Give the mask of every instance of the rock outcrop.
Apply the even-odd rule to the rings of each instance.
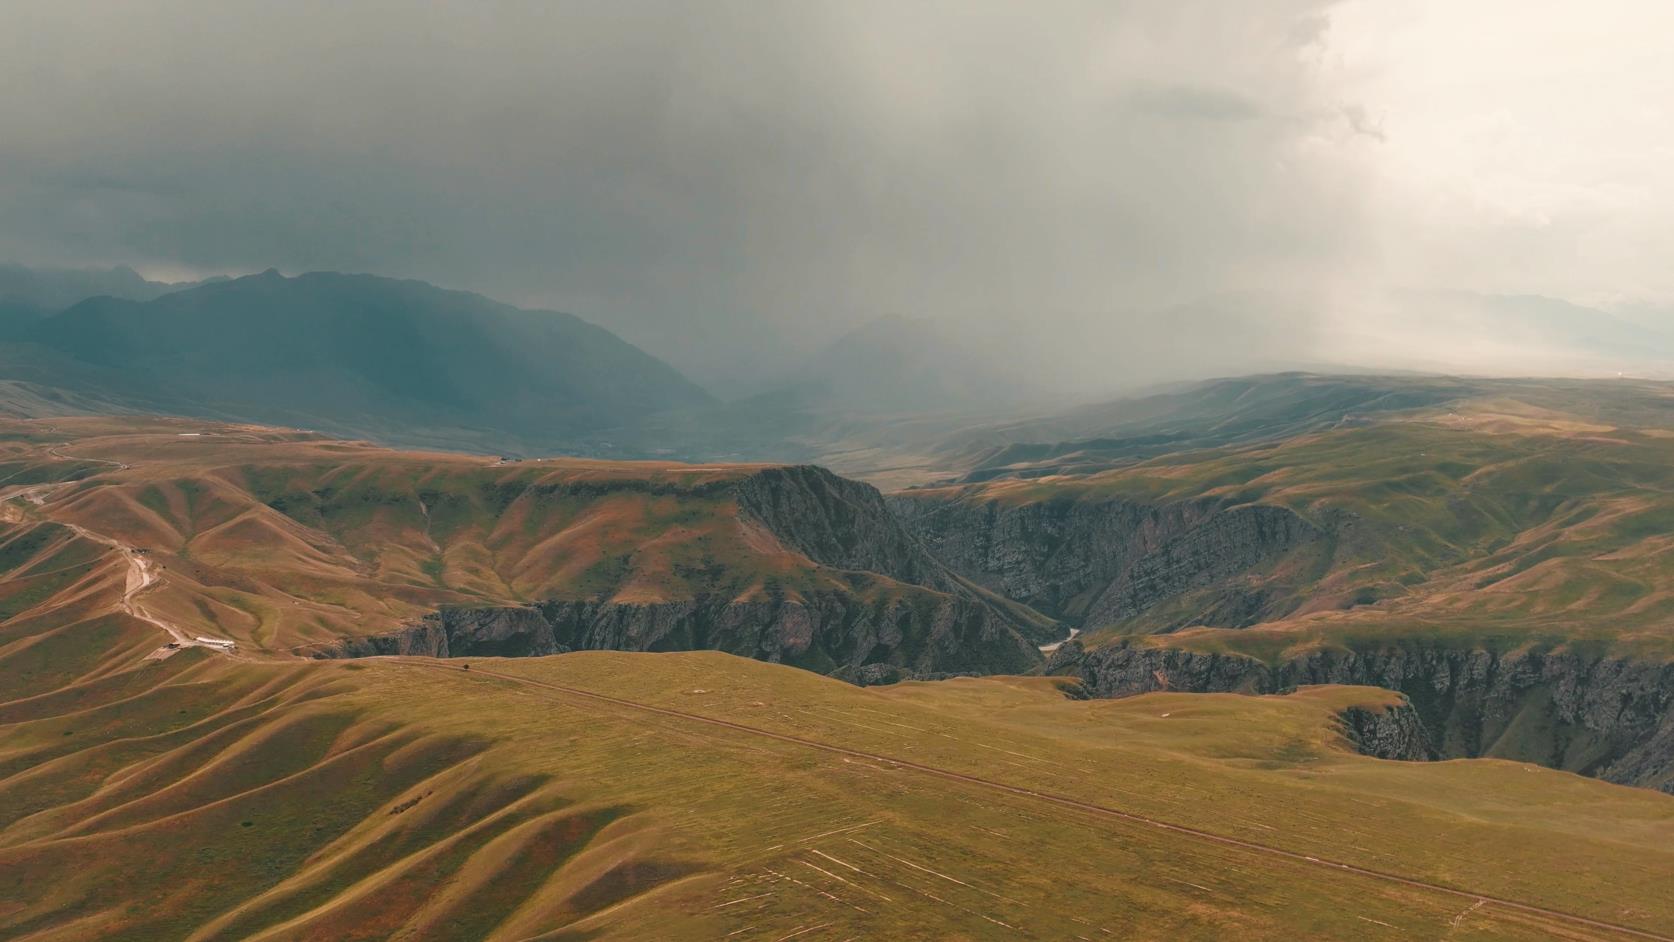
[[[1421,728],[1426,758],[1493,757],[1527,761],[1623,783],[1651,787],[1674,793],[1674,663],[1604,657],[1573,649],[1497,651],[1430,646],[1393,646],[1377,651],[1322,650],[1274,665],[1241,656],[1128,643],[1087,650],[1075,640],[1059,648],[1048,662],[1047,672],[1077,676],[1092,696],[1118,697],[1165,689],[1198,692],[1275,693],[1314,683],[1376,686],[1404,693]],[[1419,740],[1404,733],[1375,733],[1376,749],[1408,752]]]
[[[987,606],[962,597],[929,595],[869,604],[834,592],[799,599],[731,600],[707,598],[649,604],[556,600],[529,606],[444,609],[396,631],[376,636],[344,639],[309,651],[314,657],[352,657],[393,654],[445,657],[476,656],[537,656],[581,649],[656,651],[712,649],[773,662],[785,663],[855,680],[896,680],[941,673],[1018,673],[1039,667],[1038,651]]]
[[[745,478],[735,487],[740,514],[759,523],[784,545],[823,565],[838,569],[876,572],[902,582],[945,591],[962,592],[962,583],[909,532],[891,510],[882,494],[870,485],[844,478],[816,465],[769,467]]]
[[[1431,759],[1432,752],[1422,720],[1410,700],[1400,704],[1382,708],[1352,707],[1339,713],[1339,721],[1345,737],[1354,744],[1361,754],[1383,759],[1412,761]]]
[[[844,478],[816,465],[769,467],[749,476],[737,485],[735,493],[741,519],[758,524],[782,544],[820,565],[839,570],[878,573],[898,582],[952,595],[989,610],[992,617],[1036,644],[1064,638],[1064,629],[1052,619],[953,570],[928,549],[899,519],[883,496],[874,486]]]

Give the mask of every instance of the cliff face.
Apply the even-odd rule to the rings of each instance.
[[[751,573],[718,571],[710,589],[660,602],[615,601],[608,593],[589,598],[556,598],[522,606],[490,605],[445,608],[397,630],[377,636],[348,638],[305,652],[320,657],[410,654],[433,656],[537,656],[579,649],[650,651],[713,649],[866,681],[955,672],[1016,673],[1038,669],[1042,659],[1035,644],[1061,634],[1050,621],[983,592],[943,567],[899,524],[877,490],[812,466],[769,468],[708,487],[705,497],[731,492],[739,525],[808,559],[825,571],[824,588],[796,591],[748,589]]]
[[[741,514],[759,523],[785,545],[817,563],[837,569],[877,572],[899,581],[944,591],[963,592],[958,580],[904,528],[875,487],[838,476],[822,468],[807,465],[767,468],[746,478],[737,485],[736,497]]]
[[[949,500],[905,494],[892,500],[891,507],[930,552],[960,575],[1051,615],[1094,627],[1148,616],[1148,630],[1172,630],[1188,623],[1239,628],[1288,613],[1303,600],[1282,578],[1250,578],[1255,571],[1277,566],[1288,558],[1328,551],[1322,532],[1287,508],[1264,505],[1226,506],[1212,499],[1153,505],[1118,499],[1098,500],[1063,498],[1016,504],[995,500]],[[1168,612],[1165,603],[1213,587],[1185,613]]]
[[[705,598],[657,604],[557,601],[522,607],[448,609],[426,616],[420,622],[384,635],[346,639],[310,652],[316,657],[352,657],[393,654],[445,657],[480,656],[537,656],[579,649],[654,651],[712,649],[763,660],[790,664],[850,679],[877,676],[880,671],[860,672],[867,665],[887,666],[890,679],[944,672],[1015,673],[1038,667],[1038,651],[989,608],[971,600],[946,595],[868,604],[833,592],[797,600],[736,601]]]
[[[1204,692],[1274,693],[1309,684],[1349,684],[1381,687],[1405,693],[1422,731],[1422,747],[1413,735],[1384,731],[1370,737],[1376,749],[1403,752],[1422,751],[1425,758],[1494,757],[1527,761],[1627,784],[1651,787],[1674,793],[1674,664],[1591,656],[1571,650],[1497,652],[1433,647],[1393,647],[1379,651],[1320,651],[1273,666],[1241,656],[1119,644],[1089,651],[1072,641],[1053,654],[1047,671],[1079,676],[1091,695],[1117,697],[1164,689]]]
[[[1344,734],[1356,747],[1361,754],[1389,760],[1425,760],[1431,758],[1431,749],[1422,720],[1409,701],[1399,705],[1381,709],[1354,707],[1344,711],[1338,717]]]
[[[759,524],[787,547],[833,569],[879,573],[897,581],[956,596],[988,609],[993,617],[1036,644],[1064,638],[1064,628],[1023,601],[966,576],[934,554],[902,520],[886,498],[871,485],[849,480],[816,466],[789,466],[765,469],[743,480],[735,491],[741,517]]]

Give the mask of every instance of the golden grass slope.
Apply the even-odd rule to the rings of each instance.
[[[876,691],[719,654],[646,655],[590,653],[476,665],[476,671],[418,663],[239,664],[192,651],[42,707],[9,710],[0,851],[0,936],[43,939],[529,939],[854,938],[1402,938],[1631,938],[1596,924],[1477,899],[1486,893],[1656,934],[1674,925],[1666,894],[1674,800],[1502,762],[1402,766],[1347,754],[1330,723],[1334,709],[1387,696],[1358,689],[1309,691],[1289,698],[1152,696],[1116,703],[1072,702],[1043,681],[986,680]],[[1292,852],[1279,855],[1066,807],[1041,795],[1067,796]],[[555,687],[593,690],[747,727],[740,729],[573,695]],[[1463,889],[1465,895],[1344,870],[1339,862]],[[753,733],[778,731],[873,759]],[[924,773],[919,765],[990,783]],[[535,680],[526,687],[484,670]]]
[[[1382,709],[1395,695],[1363,688],[1312,688],[1281,698],[1160,694],[1117,701],[1070,701],[1056,679],[1008,677],[860,689],[803,671],[714,653],[640,654],[586,652],[549,658],[486,660],[240,661],[195,648],[161,661],[140,658],[159,641],[155,627],[119,613],[121,554],[48,522],[18,521],[0,527],[0,552],[11,576],[72,572],[76,588],[0,624],[0,939],[434,939],[919,939],[1674,938],[1674,798],[1503,761],[1392,764],[1348,750],[1334,719],[1347,706]]]
[[[224,623],[258,649],[398,620],[434,604],[555,591],[542,573],[641,539],[653,547],[600,582],[604,594],[689,587],[688,552],[724,560],[751,585],[832,577],[727,519],[724,507],[683,521],[658,507],[662,489],[695,496],[736,469],[636,468],[623,506],[623,467],[579,462],[513,467],[454,455],[417,458],[260,428],[64,423],[14,429],[7,502],[0,523],[0,938],[55,942],[100,939],[842,940],[847,939],[1674,939],[1674,798],[1504,760],[1392,763],[1356,755],[1340,733],[1339,710],[1394,706],[1397,695],[1365,688],[1308,688],[1283,697],[1157,694],[1117,701],[1073,701],[1058,678],[991,678],[861,689],[807,672],[713,653],[639,654],[596,652],[517,660],[316,662],[276,656],[241,661],[197,648],[149,661],[162,633],[120,607],[129,567],[122,553],[67,526],[84,519],[153,549],[168,577],[146,607],[194,623]],[[1285,488],[1311,486],[1303,470]]]

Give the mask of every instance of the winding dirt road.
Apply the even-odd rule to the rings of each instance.
[[[202,645],[180,627],[149,612],[136,602],[136,596],[161,583],[161,578],[151,560],[136,548],[102,534],[96,533],[79,525],[62,521],[55,521],[83,537],[112,547],[123,555],[128,565],[126,582],[120,605],[123,611],[133,617],[147,622],[166,632],[182,648]]]
[[[69,529],[80,537],[109,546],[121,553],[127,564],[126,582],[119,606],[124,613],[159,628],[171,638],[171,643],[146,656],[150,659],[160,659],[187,647],[205,647],[227,654],[232,652],[220,646],[203,643],[179,626],[150,612],[137,602],[137,596],[163,583],[158,568],[143,550],[75,523],[48,517],[52,522]],[[55,483],[20,487],[0,498],[1,503],[21,498],[38,507],[44,507],[51,492],[78,482],[68,481]],[[49,455],[62,460],[87,462],[108,465],[117,470],[127,470],[132,466],[118,461],[65,454],[61,449],[71,444],[67,442],[45,449]]]

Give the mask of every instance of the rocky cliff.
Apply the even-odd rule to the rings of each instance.
[[[444,609],[397,631],[375,636],[345,639],[309,651],[314,657],[353,657],[392,654],[444,657],[481,656],[538,656],[580,649],[655,651],[710,649],[807,668],[849,679],[897,679],[946,672],[1015,673],[1035,669],[1041,660],[1035,648],[985,605],[958,596],[928,595],[869,603],[835,592],[793,600],[784,598],[747,601],[706,598],[651,604],[555,600],[530,606]]]
[[[762,525],[783,544],[820,564],[838,569],[876,572],[903,582],[946,591],[965,592],[960,581],[904,528],[876,487],[847,479],[818,466],[803,465],[765,468],[736,484],[736,497],[741,515]]]
[[[1038,669],[1042,659],[1035,645],[1063,634],[1050,620],[973,585],[936,561],[891,513],[877,489],[811,466],[768,468],[702,485],[702,498],[731,497],[738,527],[755,533],[758,552],[789,551],[818,566],[817,588],[784,589],[773,579],[739,569],[744,563],[718,567],[693,591],[680,591],[672,599],[652,602],[618,600],[611,588],[579,598],[557,597],[529,605],[451,606],[384,635],[345,638],[304,652],[319,657],[409,654],[432,656],[536,656],[578,649],[655,651],[713,649],[866,681],[953,672],[1016,673]],[[642,482],[585,482],[564,485],[566,492],[649,486]]]
[[[1353,707],[1339,714],[1339,722],[1345,736],[1363,755],[1392,760],[1426,760],[1432,758],[1432,751],[1424,725],[1415,708],[1408,702],[1384,708]]]
[[[1305,599],[1292,577],[1331,548],[1327,535],[1286,507],[1253,504],[1230,506],[1215,500],[1195,500],[1153,505],[1122,499],[1087,499],[1069,496],[1026,502],[907,493],[893,498],[890,506],[925,547],[952,570],[1000,594],[1067,621],[1092,628],[1143,619],[1143,630],[1166,631],[1192,624],[1239,628],[1290,613]],[[1170,604],[1195,593],[1194,603],[1175,612]]]
[[[1051,673],[1078,676],[1092,696],[1118,697],[1165,689],[1200,692],[1274,693],[1309,684],[1350,684],[1382,687],[1406,694],[1423,734],[1370,730],[1374,750],[1442,758],[1487,756],[1533,762],[1621,783],[1651,787],[1674,793],[1674,664],[1605,657],[1568,649],[1501,651],[1418,646],[1394,647],[1376,651],[1322,650],[1272,666],[1248,657],[1121,643],[1086,651],[1077,641],[1057,649],[1046,668]]]

